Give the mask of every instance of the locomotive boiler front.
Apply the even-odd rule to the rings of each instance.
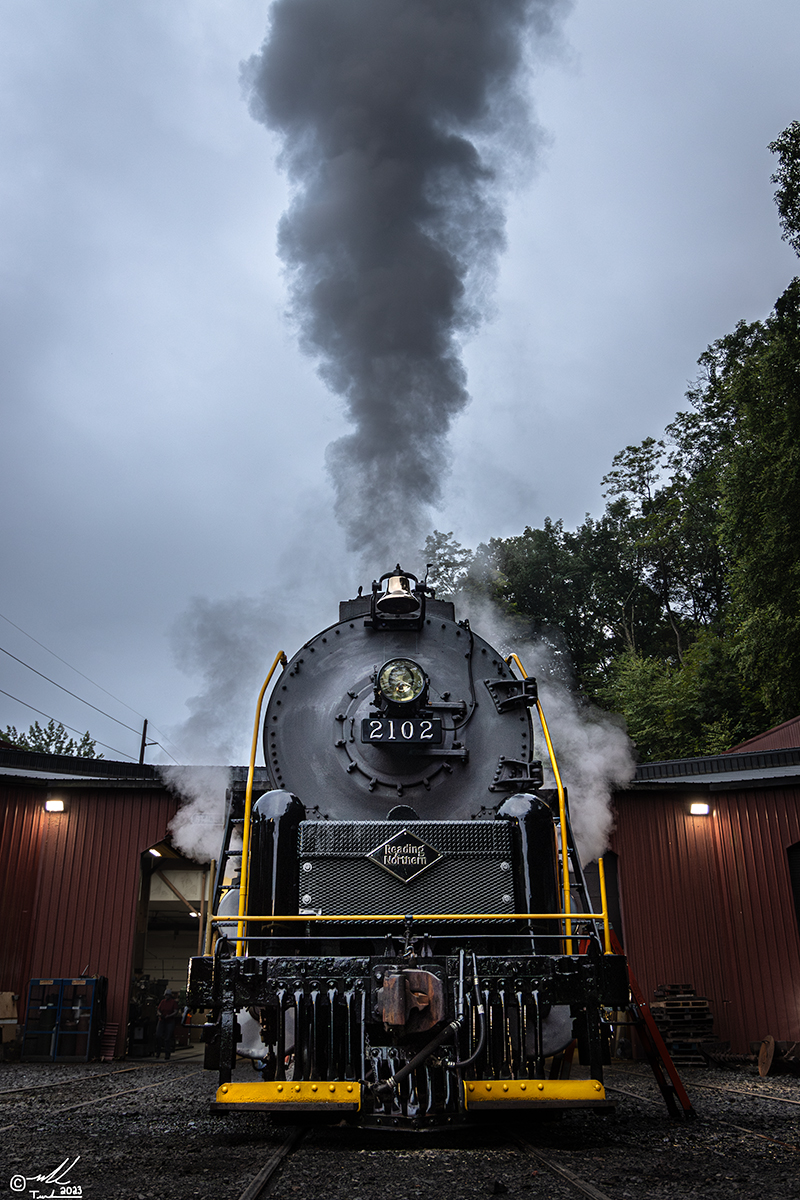
[[[291,659],[270,699],[264,723],[264,755],[273,787],[290,791],[334,819],[382,818],[400,800],[428,819],[474,819],[510,793],[533,791],[542,784],[541,764],[534,760],[530,707],[536,697],[534,682],[514,679],[502,656],[463,622],[456,623],[453,603],[438,601],[412,576],[402,574],[399,567],[374,584],[372,595],[341,603],[339,622],[313,638]]]
[[[220,1072],[214,1109],[326,1115],[376,1127],[436,1126],[503,1108],[609,1107],[602,1085],[601,1009],[624,1007],[628,998],[625,959],[603,952],[597,921],[563,916],[573,890],[590,912],[563,795],[541,791],[541,764],[534,758],[532,706],[538,703],[534,680],[515,676],[499,652],[456,617],[453,606],[399,566],[373,583],[371,594],[341,603],[338,622],[314,637],[286,664],[268,702],[262,733],[268,780],[256,787],[252,761],[246,789],[234,787],[218,875],[215,917],[220,934],[213,954],[190,963],[189,991],[192,1007],[211,1009],[214,1019],[206,1026],[206,1066]],[[574,1039],[590,1078],[570,1082],[544,1064]],[[238,1054],[254,1061],[259,1081],[245,1084],[232,1079]],[[234,851],[231,838],[244,826],[244,844]]]

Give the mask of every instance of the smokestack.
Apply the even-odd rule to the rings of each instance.
[[[327,462],[336,493],[336,511],[351,549],[369,551],[381,561],[418,546],[430,524],[430,508],[439,504],[448,464],[447,431],[469,400],[460,343],[482,320],[481,300],[505,240],[499,176],[491,160],[532,132],[523,90],[528,31],[546,37],[566,5],[560,0],[274,0],[265,45],[241,69],[252,115],[282,138],[280,161],[294,188],[293,199],[279,226],[279,251],[287,270],[301,347],[319,360],[321,377],[342,400],[353,431],[328,447]]]

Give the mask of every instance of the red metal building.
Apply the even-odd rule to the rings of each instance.
[[[625,946],[632,968],[647,996],[661,983],[689,983],[711,1002],[715,1037],[730,1041],[733,1052],[748,1053],[751,1043],[770,1034],[779,1040],[800,1041],[800,748],[769,749],[770,735],[749,742],[747,751],[736,750],[716,757],[641,765],[631,788],[616,795],[616,826],[612,846],[618,857],[619,891]]]
[[[0,990],[19,994],[19,1019],[23,1020],[29,979],[41,976],[61,978],[95,975],[108,978],[107,1020],[120,1028],[114,1053],[124,1054],[132,967],[133,942],[141,875],[141,855],[166,836],[168,825],[179,804],[164,785],[153,767],[0,749],[0,913],[3,935],[0,939]],[[45,812],[46,799],[63,798],[64,812]]]

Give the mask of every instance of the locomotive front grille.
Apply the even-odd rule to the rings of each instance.
[[[390,821],[338,822],[301,822],[299,830],[299,910],[322,914],[360,914],[499,913],[516,911],[512,867],[512,827],[507,822],[461,821]]]

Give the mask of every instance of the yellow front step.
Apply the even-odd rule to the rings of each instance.
[[[603,1085],[595,1080],[477,1080],[464,1082],[466,1109],[477,1109],[530,1106],[555,1107],[597,1107],[609,1105]]]
[[[299,1081],[259,1081],[248,1083],[225,1083],[218,1088],[213,1107],[221,1106],[264,1107],[276,1108],[292,1105],[313,1108],[332,1105],[351,1111],[357,1111],[361,1105],[361,1085],[356,1082]]]

